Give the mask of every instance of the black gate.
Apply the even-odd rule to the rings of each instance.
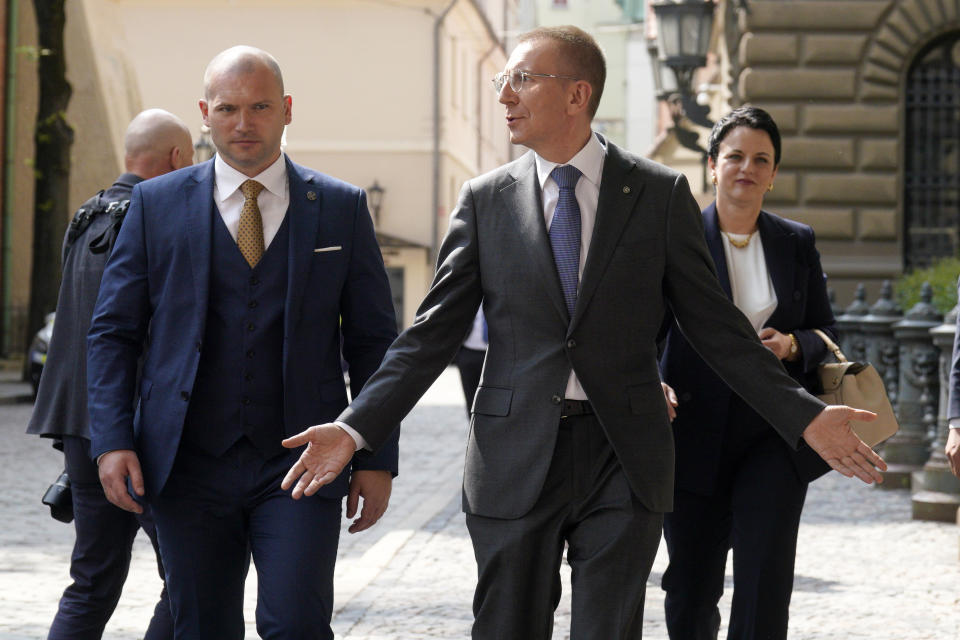
[[[960,150],[960,32],[954,32],[936,40],[919,53],[908,73],[906,85],[906,112],[904,204],[904,265],[907,270],[926,267],[938,258],[960,256]]]

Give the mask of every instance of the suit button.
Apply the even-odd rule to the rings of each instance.
[[[247,381],[247,382],[252,381],[253,377],[251,373],[247,372],[245,373],[244,374],[244,380]]]
[[[198,342],[197,340],[196,345],[197,352],[201,352],[202,343],[199,340]]]
[[[554,395],[553,397],[552,395],[551,401],[553,404],[558,405],[562,403],[562,397],[558,395]]]
[[[248,359],[252,359],[255,355],[255,354],[254,350],[249,350],[246,352],[246,356]]]
[[[181,398],[185,401],[189,401],[190,397],[190,396],[189,392],[185,391],[181,391],[180,396],[181,394]]]
[[[679,398],[682,404],[690,401],[692,399],[692,395],[688,392],[683,392],[685,393],[681,393]]]
[[[252,309],[257,308],[258,304],[259,303],[255,300],[251,300],[253,301],[248,302],[248,308]]]
[[[247,396],[243,396],[242,399],[242,403],[245,407],[251,403],[251,399]]]
[[[260,280],[256,276],[252,276],[249,280],[249,284],[253,286],[260,284]]]
[[[577,342],[573,339],[569,339],[566,344],[567,348],[569,349],[573,349],[577,346]]]
[[[254,331],[256,328],[256,326],[252,323],[248,323],[246,329],[250,332]]]

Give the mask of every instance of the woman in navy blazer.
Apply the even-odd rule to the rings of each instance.
[[[734,551],[734,591],[727,638],[768,640],[786,637],[798,528],[808,482],[830,469],[804,442],[795,452],[773,428],[727,387],[694,351],[671,318],[660,365],[670,405],[676,446],[675,510],[666,516],[664,530],[671,562],[662,580],[669,636],[673,640],[716,638],[721,620],[717,603],[722,595],[728,550]],[[780,135],[771,117],[761,109],[742,106],[721,119],[711,132],[708,154],[717,200],[702,212],[706,237],[723,288],[756,328],[763,343],[780,358],[786,370],[808,390],[816,389],[816,368],[827,353],[814,328],[832,335],[834,322],[812,228],[762,211],[763,195],[773,188],[781,153]]]

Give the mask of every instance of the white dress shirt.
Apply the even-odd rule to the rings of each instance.
[[[217,154],[214,161],[215,182],[214,200],[218,210],[232,238],[236,241],[244,196],[239,190],[240,185],[248,179],[253,179],[264,186],[257,199],[263,223],[264,249],[268,248],[282,223],[289,205],[289,183],[285,160],[285,156],[282,152],[277,160],[255,177],[251,178],[230,166]]]
[[[739,243],[750,238],[750,242],[746,247],[740,248],[733,246],[726,232],[721,232],[733,300],[734,304],[748,319],[758,333],[776,309],[778,301],[767,267],[759,230],[751,234],[728,234]]]
[[[594,133],[585,145],[567,164],[575,167],[583,174],[575,189],[575,196],[579,205],[581,221],[581,241],[578,280],[578,293],[596,218],[600,185],[606,153],[606,147]],[[535,153],[536,168],[542,192],[543,214],[548,231],[559,199],[559,186],[549,175],[558,164],[548,161]],[[565,397],[569,399],[587,400],[587,396],[575,374],[572,370],[566,388]]]

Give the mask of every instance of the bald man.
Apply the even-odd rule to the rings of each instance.
[[[164,577],[154,524],[148,511],[135,515],[109,503],[99,481],[97,468],[90,456],[90,437],[86,397],[86,336],[105,264],[128,206],[132,188],[140,182],[192,164],[193,150],[190,132],[179,118],[161,109],[151,109],[138,114],[129,125],[125,137],[125,169],[112,186],[89,199],[78,210],[66,233],[62,254],[63,274],[56,312],[56,321],[28,432],[53,439],[55,447],[62,448],[71,485],[76,539],[69,570],[74,582],[65,589],[48,636],[50,640],[99,638],[116,606],[129,568],[132,542],[139,528],[144,528],[157,553],[159,576]],[[164,587],[144,639],[159,640],[174,637],[168,598]]]
[[[281,440],[311,425],[333,420],[348,404],[340,353],[348,363],[352,396],[356,396],[397,334],[388,280],[362,190],[294,163],[281,151],[282,133],[292,117],[292,97],[285,93],[280,68],[272,56],[252,47],[234,47],[216,56],[207,69],[199,109],[217,150],[215,160],[136,186],[124,225],[105,272],[89,336],[88,373],[93,455],[99,455],[100,478],[110,501],[136,512],[144,499],[153,507],[178,639],[227,640],[244,636],[243,589],[251,556],[256,566],[258,587],[257,630],[262,639],[332,638],[333,578],[344,496],[348,494],[346,514],[352,519],[362,497],[363,507],[350,532],[369,528],[385,510],[397,461],[397,429],[377,454],[357,454],[336,481],[306,500],[292,500],[279,484],[301,451],[284,449]],[[136,366],[148,327],[138,411],[133,411]]]

